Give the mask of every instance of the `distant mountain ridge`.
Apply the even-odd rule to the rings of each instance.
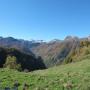
[[[41,56],[46,66],[49,67],[61,64],[67,57],[71,55],[71,53],[76,52],[78,48],[79,50],[80,48],[80,42],[83,41],[89,41],[90,43],[90,36],[83,38],[79,38],[75,36],[68,36],[63,40],[56,39],[49,41],[51,42],[45,42],[42,40],[37,41],[33,40],[30,41],[21,39],[16,39],[12,37],[8,37],[6,38],[0,37],[0,47],[13,48],[15,48],[23,52],[33,56],[36,57]]]
[[[6,38],[0,37],[0,46],[3,47],[11,48],[15,48],[21,51],[29,54],[33,54],[34,55],[30,50],[30,47],[35,46],[33,45],[38,46],[40,43],[41,42],[29,41],[21,39],[16,39],[12,37],[8,37]]]

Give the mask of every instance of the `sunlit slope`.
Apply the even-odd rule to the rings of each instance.
[[[29,86],[29,90],[90,90],[90,59],[88,54],[88,56],[85,60],[85,57],[84,60],[74,63],[63,65],[56,67],[50,68],[46,70],[35,71],[30,73],[19,72],[11,70],[5,69],[1,69],[0,72],[0,80],[2,81],[1,84],[4,88],[6,86],[13,87],[14,81],[18,79],[19,85],[20,83],[19,90],[22,90],[23,86],[23,82],[24,83],[26,82]]]

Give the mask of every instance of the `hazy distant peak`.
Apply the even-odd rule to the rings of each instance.
[[[79,40],[79,38],[75,36],[68,36],[65,38],[65,42],[67,40]]]
[[[0,39],[4,38],[0,36]]]
[[[13,37],[5,37],[8,38],[15,39]]]
[[[63,41],[58,39],[54,39],[52,40],[48,43],[53,43],[59,42]]]
[[[90,36],[88,36],[88,40],[90,41]]]

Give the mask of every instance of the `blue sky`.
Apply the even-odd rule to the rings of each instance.
[[[21,38],[29,40],[32,39],[41,40],[41,39],[45,40],[49,40],[58,38],[59,39],[63,39],[68,35],[72,35],[82,37],[90,35],[90,0],[0,0],[0,36],[5,36],[3,37],[12,36],[16,38]]]

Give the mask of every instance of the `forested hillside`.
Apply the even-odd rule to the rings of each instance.
[[[6,67],[10,67],[11,69],[14,68],[15,65],[19,64],[20,67],[21,65],[21,71],[24,70],[33,71],[31,70],[45,69],[46,68],[44,62],[43,64],[43,59],[42,61],[41,57],[37,57],[37,58],[32,55],[31,55],[21,52],[14,48],[0,48],[0,67],[3,68],[6,66]]]

